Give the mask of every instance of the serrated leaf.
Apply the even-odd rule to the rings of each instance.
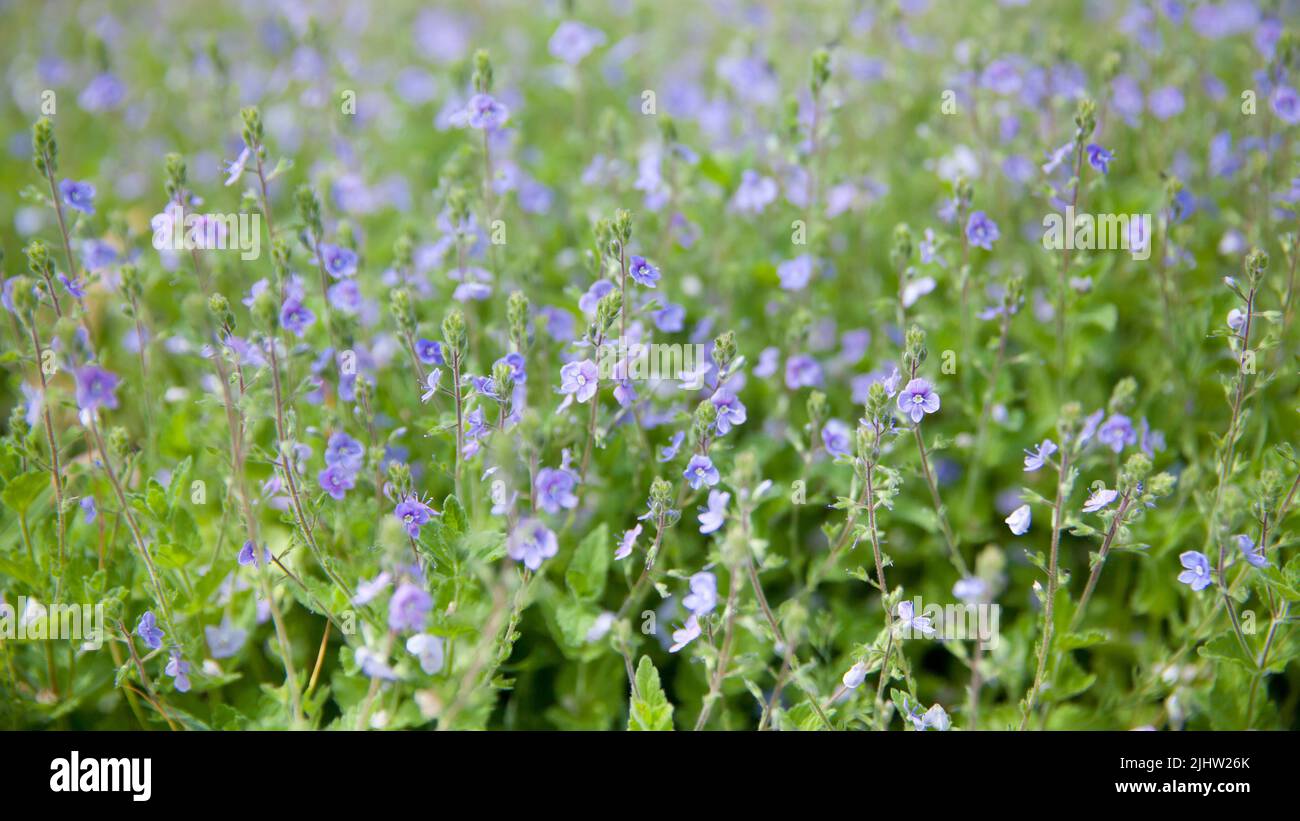
[[[566,584],[577,599],[584,601],[596,600],[604,592],[610,559],[612,553],[608,526],[603,522],[582,540],[575,552],[565,573]]]
[[[635,731],[673,731],[672,719],[674,707],[667,699],[661,686],[659,673],[647,656],[641,656],[636,673],[637,694],[632,697],[629,715],[628,729]]]
[[[42,490],[49,485],[51,480],[48,474],[38,471],[32,471],[16,477],[9,482],[0,493],[0,499],[3,503],[23,516],[39,496]]]

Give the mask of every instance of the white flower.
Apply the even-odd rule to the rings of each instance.
[[[857,662],[843,675],[842,680],[844,687],[851,690],[860,686],[864,681],[867,674],[867,667],[865,663],[861,662]]]
[[[1031,508],[1028,504],[1024,504],[1011,513],[1005,520],[1010,529],[1013,534],[1018,536],[1023,535],[1028,531],[1032,520]]]
[[[406,643],[406,650],[419,658],[421,667],[426,674],[432,675],[438,673],[444,667],[444,653],[443,640],[439,637],[426,634],[417,634],[410,637]]]

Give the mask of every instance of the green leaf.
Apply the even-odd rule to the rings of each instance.
[[[22,515],[29,509],[41,492],[51,482],[49,474],[38,471],[33,471],[16,477],[9,482],[0,493],[0,499],[9,507]]]
[[[566,585],[578,600],[590,601],[596,599],[604,592],[611,553],[609,532],[607,524],[603,523],[585,537],[573,555],[565,574]]]
[[[449,494],[444,501],[442,513],[442,520],[449,533],[458,536],[464,534],[467,530],[467,517],[464,509],[457,497]]]
[[[673,731],[672,717],[674,709],[667,699],[661,686],[659,673],[647,656],[641,656],[636,673],[637,695],[632,696],[629,718],[628,729],[635,731]]]

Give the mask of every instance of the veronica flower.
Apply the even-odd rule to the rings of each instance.
[[[970,213],[965,230],[967,240],[973,246],[981,248],[992,251],[992,245],[1000,236],[997,224],[986,216],[981,210]]]
[[[388,622],[390,629],[398,632],[407,631],[419,631],[424,627],[433,603],[428,593],[418,586],[409,582],[404,582],[397,589],[389,600],[389,611]]]
[[[842,676],[842,683],[845,688],[850,690],[855,689],[863,683],[867,674],[867,665],[863,662],[857,662]]]
[[[1090,495],[1083,508],[1083,512],[1088,513],[1095,512],[1110,505],[1118,495],[1117,491],[1104,488],[1100,488]]]
[[[1015,535],[1020,536],[1025,534],[1028,530],[1032,521],[1032,513],[1029,504],[1023,504],[1011,513],[1005,520],[1011,531]]]
[[[522,563],[530,570],[536,571],[545,559],[555,556],[559,550],[556,536],[537,518],[528,518],[520,522],[510,534],[507,540],[507,554],[514,560]]]
[[[718,602],[717,589],[717,578],[712,572],[702,571],[691,575],[689,582],[690,593],[683,597],[682,605],[689,611],[696,616],[706,615],[716,608]]]
[[[660,278],[660,272],[643,257],[634,255],[631,259],[628,270],[629,276],[636,282],[646,287],[654,289]]]
[[[356,473],[341,464],[332,464],[318,474],[318,481],[323,490],[334,499],[340,501],[344,499],[347,491],[355,486]]]
[[[242,176],[245,170],[247,163],[251,158],[251,151],[246,145],[235,160],[225,164],[225,172],[227,175],[224,185],[228,187],[236,183]]]
[[[697,490],[704,486],[711,487],[719,482],[720,474],[707,455],[696,454],[691,458],[683,475],[692,489]]]
[[[679,332],[683,329],[686,312],[682,306],[670,303],[662,308],[651,312],[650,315],[657,329],[665,333],[674,333]]]
[[[1033,450],[1025,449],[1024,468],[1025,472],[1033,472],[1042,468],[1047,462],[1052,454],[1058,450],[1057,446],[1049,439],[1046,439]]]
[[[140,617],[135,628],[135,632],[148,648],[155,650],[161,649],[164,632],[157,625],[155,617],[151,610],[146,610]]]
[[[86,293],[84,284],[80,278],[75,279],[71,279],[66,275],[60,272],[58,278],[70,295],[77,299],[83,299]]]
[[[830,419],[822,426],[821,437],[826,450],[832,457],[851,456],[851,451],[853,430],[844,422],[837,419]]]
[[[93,184],[82,182],[78,182],[68,179],[63,179],[59,184],[59,190],[64,203],[68,207],[91,216],[95,213],[94,202],[96,190]]]
[[[776,199],[778,192],[778,185],[772,178],[760,176],[755,170],[745,170],[742,175],[742,179],[731,201],[732,207],[736,210],[744,213],[759,214]]]
[[[1114,154],[1101,146],[1094,143],[1086,146],[1086,152],[1088,163],[1095,169],[1099,170],[1104,174],[1108,172],[1109,164],[1114,159]]]
[[[940,397],[926,380],[918,378],[910,380],[898,396],[897,401],[898,408],[911,419],[913,423],[919,424],[925,415],[937,412],[940,407]]]
[[[658,459],[659,462],[667,462],[675,458],[685,438],[685,431],[678,431],[672,437],[668,445],[662,447]]]
[[[97,510],[94,498],[90,496],[80,499],[80,507],[83,512],[83,520],[85,524],[92,524],[95,520],[97,516]]]
[[[330,435],[324,455],[325,464],[330,465],[339,464],[351,471],[359,471],[363,464],[365,448],[355,439],[344,432],[340,431]]]
[[[762,378],[766,378],[770,377],[776,373],[779,367],[780,353],[779,349],[775,347],[767,347],[761,351],[757,363],[754,368],[753,372],[755,376]]]
[[[914,729],[918,731],[924,731],[928,729],[933,729],[937,731],[948,731],[951,725],[950,718],[940,704],[933,704],[923,715],[919,711],[907,717],[913,724]]]
[[[1247,534],[1240,534],[1235,537],[1236,542],[1246,561],[1253,566],[1257,568],[1262,569],[1269,567],[1270,563],[1261,549],[1257,548],[1252,539]]]
[[[219,659],[230,658],[237,654],[246,641],[247,631],[231,625],[229,616],[225,616],[219,626],[209,625],[204,628],[205,637],[213,659]]]
[[[813,256],[804,254],[778,264],[777,271],[781,288],[788,291],[800,291],[804,289],[812,278],[814,265]]]
[[[406,497],[395,506],[394,514],[403,524],[410,538],[418,538],[421,527],[429,522],[433,516],[438,514],[432,508],[415,496],[411,495]]]
[[[1295,89],[1285,85],[1279,85],[1274,91],[1270,98],[1270,105],[1274,113],[1281,120],[1289,125],[1295,125],[1300,123],[1300,98]]]
[[[734,427],[744,423],[747,418],[746,408],[737,396],[729,389],[722,387],[715,391],[710,400],[717,410],[715,425],[718,434],[725,435]]]
[[[606,41],[606,35],[600,30],[576,21],[563,21],[557,28],[548,42],[548,50],[550,55],[571,65],[575,65],[597,47]]]
[[[568,363],[561,368],[561,382],[560,393],[564,394],[576,399],[580,403],[584,403],[590,400],[595,396],[598,385],[598,368],[591,359],[584,359],[580,361]]]
[[[700,524],[699,533],[704,534],[710,534],[718,530],[724,522],[726,517],[726,511],[730,497],[729,493],[710,489],[707,508],[701,507],[701,512],[698,517]]]
[[[191,683],[189,677],[190,663],[183,660],[179,649],[173,649],[170,654],[169,660],[163,672],[174,679],[174,686],[178,692],[185,693],[191,689]]]
[[[391,584],[392,578],[390,573],[384,571],[371,580],[362,580],[358,583],[356,591],[352,599],[352,604],[359,606],[365,605],[374,599],[386,588]]]
[[[445,366],[446,364],[440,343],[428,339],[420,338],[415,344],[415,350],[417,358],[424,364],[431,364],[441,366]]]
[[[914,603],[909,600],[899,601],[896,607],[897,624],[900,629],[919,633],[928,638],[933,636],[936,632],[929,617],[916,615]]]
[[[554,515],[560,513],[562,509],[575,509],[579,501],[573,491],[578,483],[578,478],[572,471],[562,467],[561,469],[543,468],[538,471],[535,481],[538,505],[546,512]]]
[[[637,539],[642,531],[642,525],[638,524],[633,528],[625,531],[619,542],[619,544],[614,556],[617,561],[628,557],[632,552],[635,546]]]
[[[104,369],[94,365],[88,365],[75,370],[76,392],[76,400],[79,408],[84,411],[93,411],[98,408],[116,409],[118,405],[115,393],[120,381],[118,376]]]
[[[811,356],[800,354],[792,356],[787,359],[785,371],[785,383],[788,389],[797,390],[803,387],[816,387],[821,385],[823,381],[822,370],[819,364]]]
[[[1187,551],[1180,554],[1179,558],[1181,564],[1185,569],[1178,575],[1178,581],[1190,586],[1193,591],[1199,592],[1212,583],[1212,576],[1209,560],[1204,554],[1197,551]]]
[[[356,271],[358,259],[356,252],[349,248],[330,244],[320,244],[321,261],[328,274],[335,279],[352,276]]]
[[[427,675],[433,675],[441,671],[444,665],[444,647],[443,640],[437,636],[421,633],[409,637],[406,643],[406,650],[418,658],[422,669]]]
[[[280,314],[280,322],[283,327],[301,338],[309,327],[315,322],[315,314],[298,299],[290,298],[283,303]]]
[[[1137,435],[1129,418],[1122,414],[1113,414],[1101,426],[1097,432],[1097,440],[1107,446],[1115,453],[1119,453],[1126,447],[1137,443]]]
[[[486,422],[482,408],[475,408],[466,418],[465,423],[464,446],[461,454],[466,458],[472,458],[480,449],[480,440],[490,435],[492,430]]]
[[[436,395],[441,377],[442,373],[441,368],[435,368],[427,375],[425,387],[428,389],[421,396],[422,403],[426,403]]]
[[[355,659],[358,666],[365,675],[370,678],[392,681],[398,680],[397,674],[379,653],[368,648],[362,647],[355,650]]]
[[[352,279],[345,279],[330,286],[327,291],[327,297],[331,307],[349,316],[356,315],[362,308],[364,304],[360,288],[356,281]]]
[[[272,555],[268,548],[262,547],[260,562],[257,554],[255,542],[250,539],[244,543],[237,557],[238,564],[242,566],[252,566],[270,562],[272,559]]]
[[[988,585],[982,578],[975,576],[966,576],[954,583],[952,591],[954,597],[963,602],[971,604],[986,600],[989,591]]]
[[[507,120],[509,116],[508,108],[487,94],[478,93],[472,96],[464,110],[454,120],[454,124],[490,131],[500,128]]]
[[[668,649],[670,653],[676,653],[682,649],[701,635],[701,628],[696,615],[692,614],[687,619],[683,627],[679,630],[672,632],[673,645]]]

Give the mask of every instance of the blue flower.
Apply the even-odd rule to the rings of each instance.
[[[421,588],[406,581],[399,586],[390,599],[388,625],[394,631],[418,631],[423,629],[433,605],[432,598]]]
[[[188,676],[191,665],[182,659],[179,649],[173,649],[170,654],[169,660],[164,670],[165,674],[173,678],[176,690],[181,693],[187,693],[191,688],[191,683]]]
[[[164,632],[157,625],[155,617],[151,610],[146,610],[139,618],[135,630],[136,635],[151,649],[156,650],[161,649]]]
[[[918,378],[910,380],[898,396],[897,407],[915,423],[919,424],[925,415],[937,412],[940,407],[940,397],[931,387],[927,380]]]
[[[1197,551],[1186,551],[1179,555],[1180,563],[1186,569],[1178,575],[1178,581],[1189,585],[1193,591],[1199,592],[1212,583],[1212,576],[1209,560],[1205,555]]]
[[[96,193],[96,188],[92,184],[84,182],[78,182],[68,179],[63,179],[59,184],[59,190],[64,203],[68,207],[91,216],[95,213],[94,200]]]
[[[1095,512],[1111,504],[1118,495],[1117,491],[1104,488],[1100,488],[1090,495],[1083,508],[1083,512],[1088,513]]]
[[[628,273],[634,281],[648,288],[655,288],[660,278],[660,272],[643,257],[634,255],[631,259],[629,266]]]
[[[223,618],[219,626],[209,625],[204,628],[205,638],[214,659],[223,659],[235,656],[243,646],[247,638],[248,632],[233,625],[228,615]]]
[[[1018,536],[1023,535],[1028,531],[1032,521],[1032,512],[1029,504],[1023,504],[1011,513],[1005,520],[1010,529],[1013,534]]]
[[[1058,450],[1057,446],[1049,439],[1045,439],[1035,450],[1025,450],[1024,469],[1027,473],[1040,470],[1054,452]]]
[[[830,419],[822,426],[821,437],[828,453],[833,457],[851,456],[852,430],[844,421],[836,419]]]
[[[1094,168],[1100,171],[1104,174],[1108,172],[1109,164],[1114,159],[1114,154],[1096,143],[1085,146],[1088,163]]]
[[[320,244],[321,261],[326,271],[335,279],[351,276],[356,272],[358,258],[356,253],[352,249],[330,244]]]
[[[423,338],[416,341],[415,348],[417,357],[423,364],[432,364],[441,366],[445,366],[445,360],[440,343]]]
[[[970,214],[965,230],[966,237],[970,245],[992,251],[992,243],[999,239],[1000,234],[997,224],[986,216],[983,211],[975,211]]]
[[[1269,567],[1270,563],[1261,549],[1257,548],[1252,539],[1247,534],[1240,534],[1235,537],[1239,548],[1248,563],[1257,568],[1263,569]]]
[[[700,507],[701,512],[698,517],[700,523],[699,532],[706,535],[717,531],[725,521],[726,511],[730,498],[730,494],[724,491],[710,490],[707,507]]]
[[[712,487],[720,481],[720,474],[709,458],[705,455],[695,454],[691,459],[683,475],[687,480],[692,489],[697,490],[705,486]]]
[[[539,519],[529,518],[520,522],[510,534],[507,540],[507,554],[514,560],[523,564],[527,569],[537,571],[545,559],[555,556],[558,551],[558,542],[556,536]]]

